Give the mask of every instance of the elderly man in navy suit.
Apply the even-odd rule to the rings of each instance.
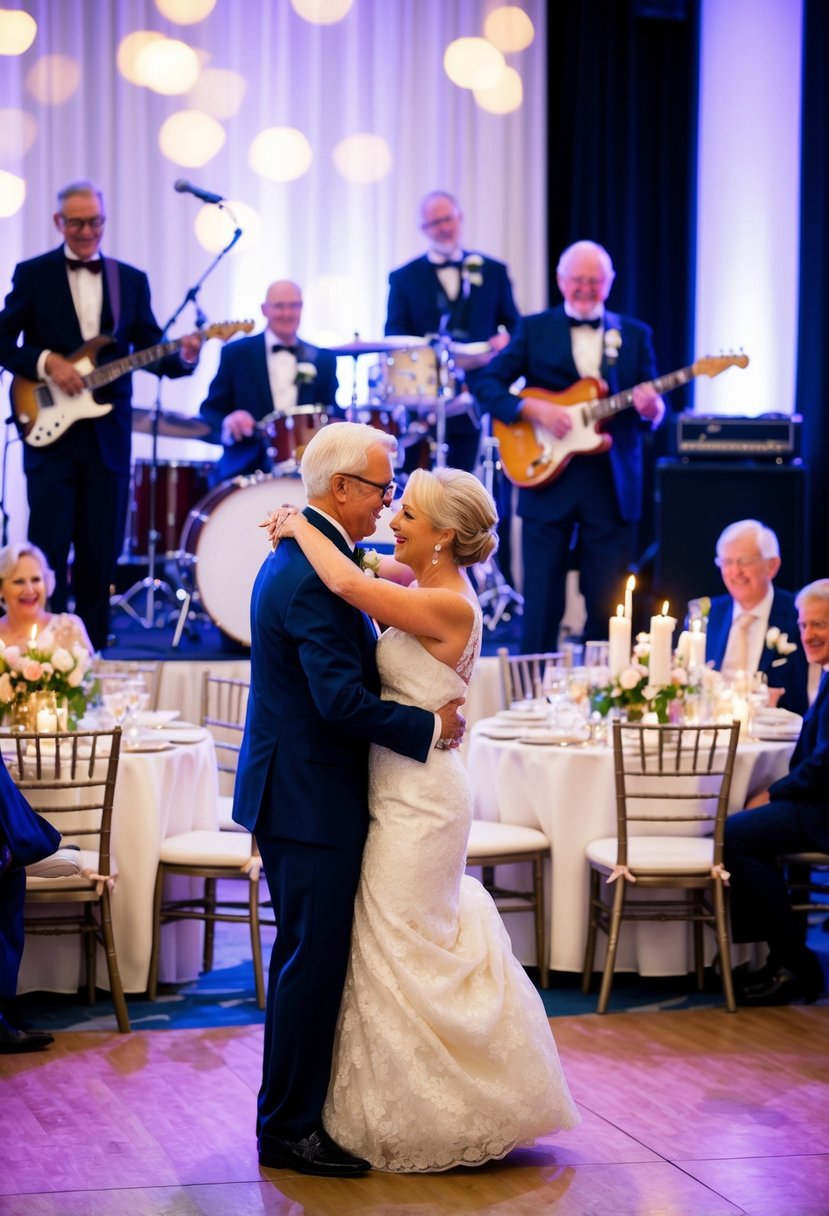
[[[364,1173],[368,1163],[345,1152],[328,1137],[320,1120],[330,1074],[335,1028],[347,966],[353,908],[368,823],[368,751],[371,742],[424,762],[433,746],[455,743],[464,727],[454,702],[436,714],[381,698],[375,656],[376,629],[370,620],[326,588],[294,541],[285,541],[264,561],[252,592],[251,688],[234,796],[234,818],[257,836],[278,927],[269,972],[262,1083],[258,1101],[257,1135],[261,1165],[319,1175],[342,1176]],[[345,553],[353,554],[355,540],[370,536],[393,497],[392,460],[397,445],[394,437],[362,424],[331,423],[313,437],[303,456],[302,473],[308,500],[307,518]]]
[[[739,520],[725,528],[717,542],[715,559],[728,594],[716,597],[711,602],[706,635],[706,658],[715,668],[728,674],[740,670],[750,673],[761,672],[766,674],[773,702],[795,713],[804,714],[809,704],[807,690],[809,669],[798,635],[798,617],[794,595],[772,585],[781,565],[778,539],[774,532],[756,519]]]
[[[525,376],[527,387],[561,392],[584,376],[605,380],[611,393],[631,387],[631,409],[615,414],[603,428],[613,440],[608,452],[577,454],[553,481],[519,491],[518,512],[521,517],[525,599],[522,648],[526,652],[555,650],[565,605],[565,583],[572,547],[578,543],[580,584],[587,606],[586,637],[606,638],[609,618],[614,612],[632,556],[632,524],[641,517],[642,428],[658,426],[664,415],[665,405],[649,383],[657,374],[650,327],[604,308],[615,274],[608,251],[592,241],[579,241],[562,252],[556,278],[565,303],[520,321],[509,345],[483,372],[476,388],[482,407],[507,425],[519,419],[546,429],[558,440],[565,440],[574,425],[572,408],[531,395],[521,398],[509,392],[511,384]]]
[[[805,920],[793,913],[784,875],[777,861],[781,855],[808,851],[829,852],[829,675],[829,579],[822,579],[805,586],[796,597],[800,635],[807,658],[824,669],[816,700],[805,716],[788,774],[748,801],[747,809],[726,820],[724,864],[730,875],[732,935],[735,942],[766,941],[770,950],[762,969],[749,975],[741,987],[741,1003],[751,1005],[781,1005],[800,998],[811,1003],[824,991],[825,981],[819,957],[805,945]]]
[[[337,386],[335,356],[297,337],[303,306],[301,288],[293,282],[282,280],[270,284],[261,308],[268,325],[262,333],[227,345],[222,351],[219,366],[199,412],[211,423],[225,449],[214,473],[217,480],[271,470],[273,462],[268,452],[268,441],[256,424],[275,413],[281,417],[274,423],[285,447],[281,459],[292,461],[295,453],[328,420],[325,408],[335,405]]]
[[[103,192],[89,181],[77,181],[58,193],[58,209],[52,218],[65,243],[53,251],[18,264],[0,319],[0,365],[29,382],[48,380],[58,391],[82,402],[85,384],[70,354],[95,337],[110,333],[114,341],[102,351],[101,362],[109,362],[158,343],[162,335],[152,310],[147,276],[138,269],[100,254],[105,221]],[[50,607],[57,612],[68,608],[68,558],[74,545],[72,584],[75,606],[96,649],[107,643],[110,587],[124,539],[129,488],[131,436],[131,377],[127,374],[93,393],[95,402],[112,404],[111,411],[96,417],[82,415],[48,445],[22,447],[30,516],[27,537],[44,552],[57,580]],[[182,339],[180,354],[167,356],[148,369],[173,377],[189,374],[198,359],[202,339],[195,334]]]

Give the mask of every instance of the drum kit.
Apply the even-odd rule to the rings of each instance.
[[[364,342],[357,334],[352,342],[330,349],[333,354],[354,359],[351,401],[347,407],[300,406],[288,413],[273,413],[256,424],[265,441],[274,472],[235,477],[209,489],[210,461],[136,460],[133,466],[129,520],[122,562],[149,561],[156,594],[173,606],[158,624],[177,616],[173,647],[178,647],[184,628],[192,621],[209,619],[238,644],[250,646],[249,600],[255,578],[267,550],[266,536],[257,526],[277,504],[305,505],[299,470],[303,451],[313,436],[327,423],[339,418],[368,424],[397,439],[400,467],[443,467],[446,462],[445,420],[470,408],[472,400],[465,388],[463,372],[484,365],[492,355],[486,343],[458,344],[445,338],[393,337]],[[206,438],[212,428],[198,417],[160,412],[157,435],[169,438]],[[356,372],[360,358],[374,357],[368,372],[368,401],[359,400]],[[378,548],[392,552],[393,536],[384,516],[371,540]],[[154,410],[133,409],[133,431],[152,433]],[[148,584],[146,579],[112,602],[139,620],[130,602],[133,593]],[[167,579],[155,579],[155,559],[160,558]]]

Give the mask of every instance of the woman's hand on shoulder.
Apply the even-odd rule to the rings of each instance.
[[[269,539],[274,550],[281,539],[295,537],[297,528],[301,526],[298,521],[303,518],[297,508],[293,506],[285,505],[270,513],[266,519],[261,522],[259,526],[267,529]]]

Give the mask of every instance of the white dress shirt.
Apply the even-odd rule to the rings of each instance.
[[[85,342],[99,335],[101,331],[101,319],[103,303],[103,273],[94,274],[78,269],[73,271],[67,264],[65,269],[74,306],[82,336]],[[46,359],[53,351],[44,349],[38,359],[37,368],[38,377],[44,380]],[[78,260],[65,243],[63,249],[64,257]],[[100,261],[100,253],[96,255],[88,261]]]
[[[280,413],[291,413],[296,409],[298,398],[298,388],[296,384],[297,358],[293,353],[287,350],[272,351],[272,346],[279,343],[267,332],[266,339],[267,368],[274,410]]]

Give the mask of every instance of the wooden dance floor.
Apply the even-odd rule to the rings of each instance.
[[[445,1213],[486,1213],[495,1216],[651,1216],[708,1216],[746,1212],[756,1216],[826,1216],[829,1203],[829,1005],[772,1010],[636,1013],[556,1019],[553,1024],[566,1071],[583,1117],[582,1125],[480,1169],[425,1176],[370,1175],[360,1180],[322,1180],[258,1168],[253,1137],[255,1096],[260,1068],[262,1027],[132,1033],[62,1032],[53,1048],[40,1054],[0,1057],[0,1213],[4,1216],[314,1216],[441,1216]]]

